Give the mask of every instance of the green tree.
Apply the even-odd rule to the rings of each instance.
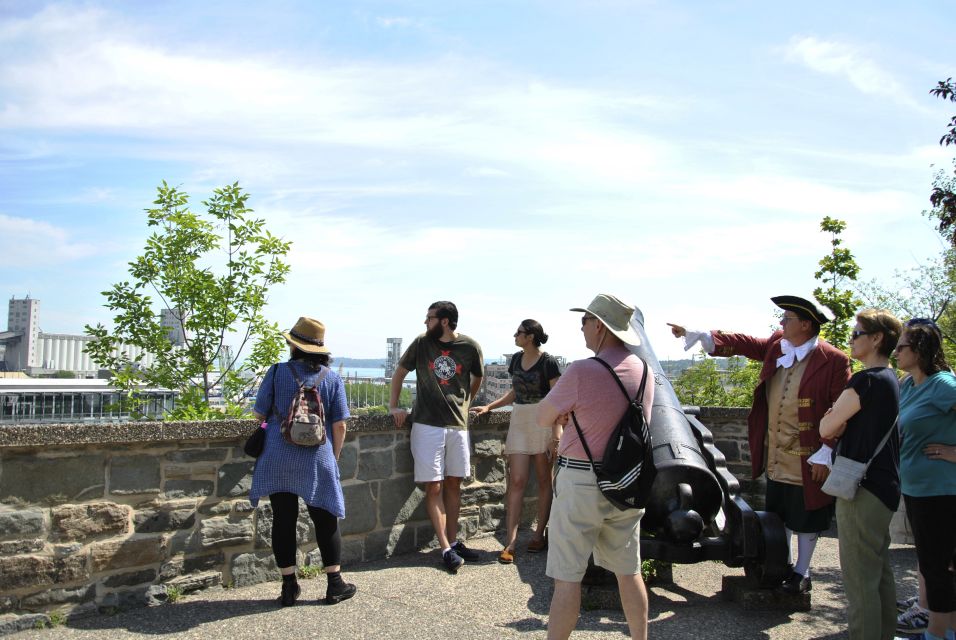
[[[930,199],[933,208],[927,212],[928,217],[935,218],[938,222],[938,230],[949,242],[951,247],[956,248],[956,176],[956,172],[949,176],[941,170],[935,178]],[[941,81],[930,91],[932,95],[951,102],[956,102],[956,86],[952,81],[951,77],[945,81]],[[956,116],[953,116],[948,125],[948,131],[941,137],[939,142],[941,146],[956,145]]]
[[[762,363],[741,357],[730,358],[725,360],[710,358],[701,350],[702,359],[696,362],[682,372],[673,382],[673,387],[680,402],[686,405],[744,407],[751,405],[753,391],[758,383]],[[722,370],[722,365],[727,368]]]
[[[141,384],[179,390],[178,408],[185,416],[200,417],[208,414],[210,391],[219,386],[228,403],[237,403],[249,380],[255,380],[268,365],[278,360],[283,344],[277,325],[267,322],[262,313],[270,287],[284,281],[290,267],[283,261],[291,245],[266,231],[263,220],[251,217],[253,211],[246,206],[249,197],[236,183],[215,190],[212,197],[202,203],[206,208],[205,217],[188,209],[189,196],[163,181],[153,208],[147,209],[147,226],[153,229],[142,254],[129,264],[130,280],[119,282],[103,293],[107,300],[105,306],[115,313],[112,331],[100,324],[84,328],[93,339],[86,348],[94,362],[114,373],[112,384],[134,399]],[[157,313],[161,307],[175,311],[185,332],[185,346],[174,347]],[[215,365],[229,335],[238,333],[239,345],[225,371]],[[121,349],[125,345],[139,347],[146,353],[131,358]],[[249,356],[238,366],[239,355],[248,344]],[[150,367],[142,366],[148,352],[154,358]]]
[[[814,289],[813,295],[833,312],[834,320],[822,326],[821,334],[826,340],[839,349],[844,349],[848,347],[850,329],[849,322],[854,316],[861,303],[852,289],[847,288],[847,282],[857,280],[860,269],[850,251],[842,246],[840,235],[846,228],[846,222],[826,216],[821,223],[821,231],[830,234],[831,252],[818,262],[820,269],[813,276],[823,285]]]

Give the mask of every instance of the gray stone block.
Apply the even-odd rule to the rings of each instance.
[[[409,448],[400,446],[394,448],[395,472],[398,474],[410,474],[414,472],[414,459]]]
[[[208,518],[200,523],[200,540],[202,547],[206,548],[238,545],[252,542],[254,538],[253,520],[249,518],[235,522],[223,517]]]
[[[487,485],[478,484],[476,485],[462,488],[461,505],[465,507],[486,504],[493,504],[500,503],[504,500],[505,488],[503,484]]]
[[[130,507],[107,502],[76,505],[66,505],[55,507],[51,510],[52,530],[52,537],[57,540],[82,540],[93,537],[105,535],[113,535],[127,533],[129,524]]]
[[[183,574],[184,557],[180,556],[160,565],[159,578],[160,582],[164,582]]]
[[[251,502],[248,500],[238,500],[232,503],[232,509],[234,513],[239,514],[244,514],[253,512],[257,508],[252,506]]]
[[[0,596],[0,614],[5,614],[19,609],[19,599],[11,596]]]
[[[395,524],[399,524],[412,520],[427,519],[424,502],[424,493],[412,480],[411,476],[406,476],[381,483],[380,496],[378,503],[379,513],[379,521],[383,527],[389,527]]]
[[[161,585],[152,585],[146,589],[144,596],[144,602],[147,607],[160,606],[168,601],[168,593],[166,585],[159,584]]]
[[[496,457],[489,457],[485,458],[479,458],[475,466],[474,479],[479,482],[486,483],[499,483],[504,481],[505,477],[505,465],[503,459]]]
[[[502,505],[484,505],[480,507],[479,514],[480,527],[482,531],[495,531],[504,525],[505,513],[505,507]]]
[[[220,568],[225,563],[225,558],[223,553],[220,551],[216,553],[199,556],[194,556],[186,557],[183,562],[183,573],[189,574],[197,572],[205,572]]]
[[[41,458],[34,455],[21,455],[6,457],[0,467],[0,500],[5,501],[15,498],[28,502],[66,502],[71,500],[92,499],[103,496],[105,484],[105,470],[106,458],[104,454],[92,454],[66,458]]]
[[[393,474],[393,454],[391,450],[375,450],[371,451],[362,451],[359,456],[357,479],[365,481],[372,480],[382,480],[390,478]]]
[[[390,448],[395,442],[395,438],[394,434],[375,434],[373,435],[361,435],[358,439],[361,450],[364,451],[371,449],[377,449]]]
[[[122,573],[109,576],[102,580],[103,585],[110,588],[139,585],[145,583],[151,583],[157,578],[157,573],[155,569],[146,569],[139,571]]]
[[[17,540],[4,542],[0,542],[0,555],[13,555],[26,554],[43,550],[45,542],[41,539],[36,539],[32,540]]]
[[[235,587],[241,587],[279,579],[280,573],[270,552],[239,554],[233,557],[231,564],[231,584]]]
[[[732,440],[716,440],[714,443],[720,452],[730,461],[737,461],[741,459],[739,442]]]
[[[433,528],[430,522],[426,522],[418,524],[412,523],[405,526],[408,528],[414,526],[415,532],[416,548],[421,549],[425,549],[436,548],[439,544]]]
[[[185,553],[198,553],[204,550],[201,544],[201,534],[197,531],[190,529],[178,531],[168,538],[169,555],[173,556]]]
[[[232,512],[232,503],[225,501],[219,501],[221,502],[207,503],[201,505],[198,509],[199,513],[206,515],[226,515]]]
[[[218,473],[218,484],[217,495],[221,497],[239,497],[248,495],[252,482],[253,462],[238,462],[220,466]]]
[[[186,593],[218,586],[222,584],[222,573],[217,570],[208,572],[184,576],[169,581],[168,586],[173,586],[179,589],[182,593]]]
[[[415,527],[398,525],[389,529],[374,531],[366,536],[365,547],[366,561],[388,558],[396,554],[406,553],[415,550]]]
[[[212,495],[214,487],[214,482],[205,480],[185,480],[177,479],[175,480],[167,480],[164,487],[164,492],[167,498],[203,497]]]
[[[74,606],[67,614],[67,622],[70,623],[98,614],[99,607],[95,601],[91,601]]]
[[[22,538],[40,535],[44,532],[44,512],[38,509],[15,509],[0,508],[0,538]]]
[[[372,530],[376,525],[376,502],[372,494],[371,485],[366,483],[343,486],[346,509],[346,516],[340,523],[341,535],[347,535],[357,533],[362,533]]]
[[[50,585],[54,583],[54,560],[48,557],[36,556],[13,556],[0,558],[0,592],[10,592],[20,588]]]
[[[162,561],[165,547],[163,538],[159,536],[135,537],[119,540],[111,540],[93,544],[91,548],[91,556],[93,571],[97,572],[157,564]]]
[[[195,509],[189,508],[167,508],[147,509],[136,512],[133,517],[134,529],[136,533],[148,533],[169,532],[193,527],[196,519]]]
[[[171,462],[178,463],[186,463],[208,461],[217,462],[221,462],[225,460],[230,450],[225,448],[210,448],[206,449],[188,449],[172,451],[165,454],[165,459]]]
[[[70,589],[50,589],[21,598],[20,606],[26,610],[44,609],[48,607],[70,603],[88,602],[94,600],[96,593],[96,585],[84,585],[79,587]]]
[[[503,451],[503,440],[501,435],[496,433],[471,433],[471,439],[472,449],[476,457],[496,457],[501,455]]]
[[[342,449],[338,463],[340,478],[344,481],[354,478],[357,470],[358,462],[358,448],[353,445],[346,445]]]
[[[114,456],[110,463],[110,493],[120,495],[147,493],[159,493],[161,477],[159,460],[155,456],[147,455],[135,455],[133,456]]]
[[[44,614],[33,614],[21,615],[9,614],[0,616],[0,636],[14,633],[39,627],[44,627],[48,625],[50,620],[48,616]]]
[[[343,540],[342,547],[341,564],[345,567],[359,563],[364,560],[364,537],[357,537],[349,539]]]

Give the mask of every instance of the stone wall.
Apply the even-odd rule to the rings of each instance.
[[[24,627],[51,614],[76,615],[162,601],[171,589],[181,592],[218,585],[240,586],[279,578],[271,551],[271,514],[267,500],[254,509],[247,499],[254,461],[243,454],[241,445],[256,425],[250,421],[205,423],[132,423],[109,425],[41,425],[0,427],[0,632]],[[394,431],[389,417],[351,419],[340,466],[348,516],[342,522],[344,566],[436,545],[434,534],[423,508],[423,492],[414,484],[407,430]],[[497,530],[504,514],[505,466],[502,451],[508,413],[493,413],[482,417],[472,429],[472,476],[463,483],[461,530],[464,537]],[[746,454],[745,410],[704,410],[701,415],[738,478],[750,478]],[[300,564],[319,564],[313,533],[303,508],[299,526]],[[534,486],[526,494],[524,522],[534,517]]]

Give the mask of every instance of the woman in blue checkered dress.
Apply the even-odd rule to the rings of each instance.
[[[342,379],[328,368],[330,353],[324,342],[325,326],[317,320],[302,317],[289,332],[283,334],[290,347],[290,361],[273,366],[262,380],[254,408],[257,418],[268,423],[264,450],[256,462],[250,496],[252,506],[257,506],[260,498],[268,495],[272,510],[272,547],[283,581],[280,602],[282,606],[293,606],[301,591],[296,579],[296,530],[300,498],[304,501],[315,527],[317,543],[328,580],[325,602],[333,604],[352,597],[356,590],[354,585],[344,582],[340,574],[341,537],[337,521],[345,515],[344,501],[337,463],[344,442],[349,414]],[[279,429],[298,390],[297,379],[307,385],[317,384],[325,412],[328,439],[320,446],[299,446],[285,441]]]

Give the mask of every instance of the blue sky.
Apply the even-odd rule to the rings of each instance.
[[[937,81],[953,75],[956,25],[950,2],[718,2],[385,2],[117,2],[0,2],[0,294],[40,298],[43,331],[80,334],[84,323],[109,322],[100,292],[119,280],[147,237],[144,212],[162,179],[183,187],[197,207],[216,187],[239,180],[271,231],[293,241],[290,281],[270,294],[267,315],[285,329],[304,314],[324,321],[337,356],[384,357],[386,336],[412,337],[421,331],[427,303],[450,298],[461,308],[460,330],[479,340],[489,358],[513,349],[511,336],[521,318],[538,318],[551,335],[548,350],[572,358],[587,356],[571,306],[585,306],[597,292],[610,292],[642,308],[651,342],[660,358],[683,355],[664,322],[766,333],[775,313],[769,296],[812,291],[817,262],[830,248],[818,225],[825,214],[848,221],[844,238],[868,278],[886,279],[937,254],[940,246],[931,224],[922,216],[935,168],[951,166],[952,153],[937,146],[953,107],[927,94]]]

